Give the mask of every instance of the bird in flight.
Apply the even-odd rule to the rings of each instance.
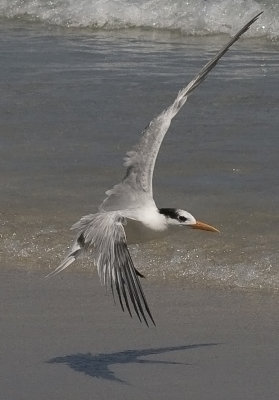
[[[117,296],[121,307],[123,311],[127,310],[132,318],[133,309],[140,321],[144,321],[148,327],[149,318],[155,326],[155,323],[141,285],[140,280],[143,276],[135,267],[129,251],[127,242],[133,235],[133,241],[144,241],[144,238],[151,238],[164,232],[170,226],[181,226],[210,231],[219,232],[216,228],[197,220],[188,212],[182,209],[166,208],[157,208],[153,196],[152,180],[155,163],[161,144],[172,120],[182,107],[190,94],[207,76],[226,52],[249,28],[259,17],[263,13],[259,13],[240,29],[230,41],[203,67],[189,84],[180,90],[173,103],[152,120],[143,132],[139,142],[132,151],[127,152],[124,162],[126,173],[122,181],[106,192],[107,196],[99,208],[99,212],[82,217],[82,218],[70,228],[77,231],[76,239],[68,255],[58,267],[47,276],[52,276],[64,270],[85,252],[92,249],[101,283],[106,287],[111,286],[113,297]]]

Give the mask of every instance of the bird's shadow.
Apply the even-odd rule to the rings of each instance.
[[[203,344],[197,344],[176,346],[156,348],[151,348],[139,350],[129,350],[111,353],[100,353],[95,355],[90,353],[80,353],[58,357],[53,358],[47,361],[47,363],[56,364],[66,364],[72,369],[76,371],[92,377],[107,380],[123,383],[127,383],[126,382],[116,377],[114,373],[109,367],[115,364],[127,364],[131,363],[150,364],[165,364],[174,365],[181,364],[186,365],[188,364],[171,361],[165,361],[141,359],[141,357],[166,353],[173,351],[181,351],[210,346],[216,346],[218,343],[205,343]]]

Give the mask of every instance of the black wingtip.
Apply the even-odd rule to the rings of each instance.
[[[265,12],[263,11],[259,12],[254,18],[254,20],[258,19],[260,15],[261,15]]]
[[[141,278],[146,278],[146,277],[135,268],[136,274]]]
[[[234,36],[238,38],[239,37],[248,30],[253,23],[263,14],[263,11],[260,12],[254,16],[251,20],[244,25],[242,29],[240,29],[240,31]]]

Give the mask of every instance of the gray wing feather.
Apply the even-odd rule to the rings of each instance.
[[[161,144],[173,118],[179,111],[187,100],[187,96],[206,78],[209,72],[213,69],[220,59],[228,50],[240,37],[244,33],[249,29],[250,25],[254,23],[262,13],[259,13],[238,31],[234,37],[217,53],[215,57],[206,64],[186,87],[180,90],[174,102],[160,114],[152,120],[142,133],[142,136],[138,144],[133,151],[128,152],[124,160],[124,165],[127,169],[126,175],[121,183],[116,185],[110,190],[106,192],[107,197],[99,208],[105,210],[112,210],[123,209],[123,205],[127,208],[133,208],[136,201],[140,205],[153,198],[152,185],[153,172],[156,160]]]
[[[133,307],[139,319],[148,325],[147,315],[155,325],[155,323],[152,316],[142,289],[139,279],[127,246],[126,237],[123,225],[124,218],[120,213],[114,212],[91,214],[83,217],[71,228],[78,231],[76,240],[70,252],[63,262],[48,276],[54,275],[60,272],[66,268],[85,251],[92,249],[101,283],[107,287],[111,287],[113,295],[117,294],[122,310],[127,309],[130,315],[132,316],[131,308]]]

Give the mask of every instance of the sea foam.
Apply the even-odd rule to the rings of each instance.
[[[245,23],[258,12],[265,11],[257,23],[253,25],[247,34],[250,37],[264,37],[275,40],[279,38],[279,5],[277,0],[272,0],[265,2],[249,0],[125,0],[5,0],[0,2],[0,16],[7,18],[21,18],[33,21],[39,21],[49,24],[67,27],[78,27],[98,29],[112,29],[139,28],[176,31],[186,35],[200,35],[225,34],[232,35]]]

